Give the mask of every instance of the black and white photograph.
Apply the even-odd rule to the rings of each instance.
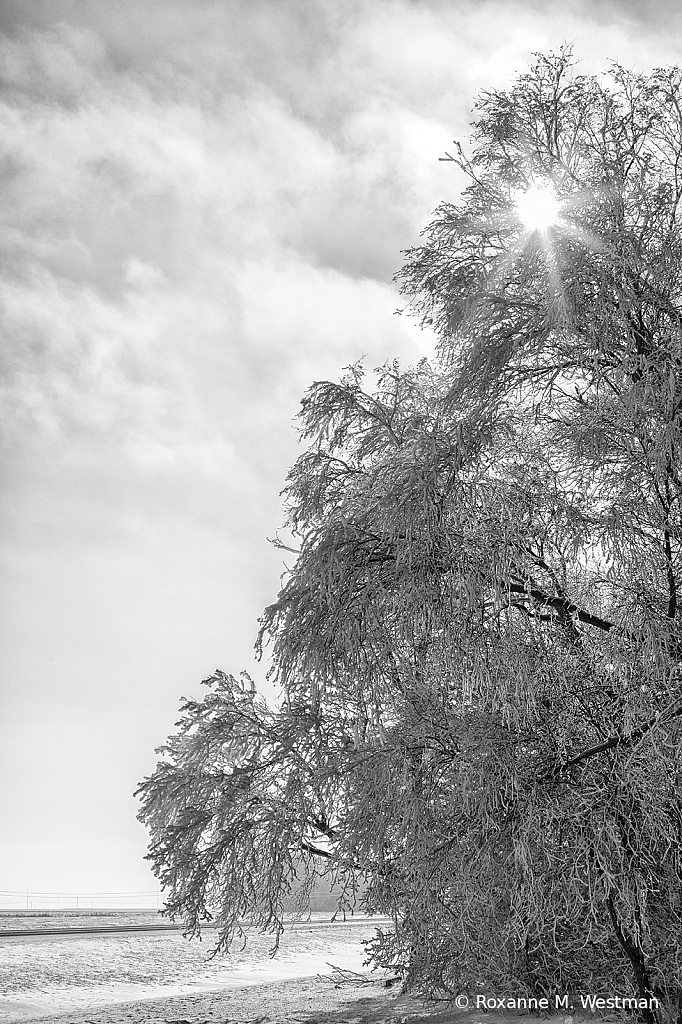
[[[682,4],[665,0],[0,0],[0,1024],[682,1024]]]

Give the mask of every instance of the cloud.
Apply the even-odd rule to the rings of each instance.
[[[313,359],[334,373],[331,352],[339,367],[365,350],[377,358],[390,356],[391,338],[409,359],[404,332],[389,319],[396,299],[388,284],[399,263],[400,235],[409,235],[418,187],[407,179],[399,143],[392,150],[372,108],[348,118],[342,145],[336,145],[271,94],[227,95],[204,106],[188,104],[178,83],[160,97],[153,73],[146,85],[125,73],[111,85],[109,62],[91,30],[61,28],[10,42],[9,93],[2,110],[10,164],[11,220],[1,296],[9,345],[4,370],[6,415],[16,438],[33,426],[47,436],[93,437],[98,445],[121,444],[149,463],[152,451],[182,453],[194,437],[196,454],[213,444],[218,451],[241,421],[226,423],[224,398],[233,385],[252,402],[241,414],[253,421],[259,385],[272,379],[271,367],[279,366],[278,386],[292,378],[300,390]],[[435,142],[438,127],[412,118],[404,134],[408,145],[426,134]],[[296,320],[296,343],[282,325]],[[290,409],[291,389],[283,388]]]

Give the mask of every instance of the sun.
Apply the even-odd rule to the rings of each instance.
[[[559,216],[560,208],[559,203],[551,187],[543,187],[533,186],[528,189],[517,193],[515,199],[515,209],[518,217],[525,229],[529,232],[546,230],[556,222]]]

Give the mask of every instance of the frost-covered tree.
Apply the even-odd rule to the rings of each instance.
[[[287,524],[300,546],[277,600],[263,615],[261,643],[271,643],[272,675],[283,696],[276,710],[266,708],[249,683],[217,672],[203,701],[186,701],[179,733],[168,741],[155,773],[141,785],[142,819],[151,831],[150,861],[168,894],[167,909],[196,931],[209,911],[217,916],[220,946],[227,947],[243,919],[280,934],[284,898],[294,890],[303,902],[319,871],[343,886],[340,902],[390,914],[395,923],[369,947],[375,963],[401,968],[408,983],[429,992],[617,992],[661,1000],[661,1011],[641,1005],[643,1019],[679,1014],[682,985],[682,634],[679,604],[682,579],[682,238],[678,208],[682,194],[682,74],[676,67],[638,76],[615,65],[605,79],[574,75],[568,51],[538,59],[510,90],[484,93],[477,103],[471,156],[459,147],[451,158],[469,178],[459,205],[444,204],[398,276],[409,305],[439,336],[438,359],[407,370],[387,364],[369,388],[358,365],[338,383],[314,384],[302,403],[301,434],[308,447],[287,478]]]

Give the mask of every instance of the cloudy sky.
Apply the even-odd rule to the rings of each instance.
[[[277,594],[283,560],[268,543],[281,523],[280,489],[298,450],[293,420],[305,388],[364,355],[372,366],[396,356],[408,364],[431,352],[433,340],[393,313],[400,303],[391,279],[440,200],[456,200],[460,182],[452,166],[437,161],[455,138],[466,139],[473,97],[482,88],[505,85],[538,52],[572,42],[583,71],[603,71],[611,58],[641,71],[682,60],[682,19],[676,2],[518,2],[502,0],[0,0],[2,180],[1,397],[0,893],[20,893],[81,893],[144,893],[158,886],[143,858],[147,835],[135,819],[134,787],[155,765],[154,749],[172,729],[181,695],[201,695],[200,680],[216,669],[249,670],[272,697],[252,650],[260,612]]]

